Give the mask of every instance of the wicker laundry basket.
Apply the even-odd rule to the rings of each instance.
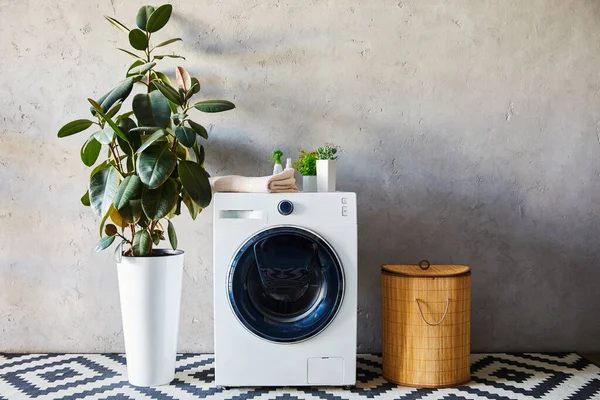
[[[470,267],[462,265],[431,265],[425,260],[418,265],[382,265],[383,375],[388,381],[402,385],[420,387],[448,387],[464,384],[470,381],[470,296],[471,276]]]

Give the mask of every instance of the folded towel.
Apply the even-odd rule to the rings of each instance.
[[[214,177],[210,177],[210,181],[213,192],[233,192],[256,193],[275,193],[298,192],[298,188],[295,182],[294,174],[295,170],[290,168],[285,170],[281,173],[275,175],[260,177],[248,177],[233,175]]]

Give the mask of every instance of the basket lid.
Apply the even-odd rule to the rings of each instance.
[[[389,273],[406,276],[415,277],[448,277],[464,275],[470,272],[470,267],[465,265],[436,265],[430,264],[428,260],[423,260],[418,264],[405,265],[387,264],[381,266],[382,270]]]

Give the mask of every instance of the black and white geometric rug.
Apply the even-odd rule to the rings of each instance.
[[[0,354],[0,399],[105,399],[182,399],[299,400],[303,399],[320,400],[372,399],[427,400],[491,399],[496,400],[540,399],[569,400],[600,399],[600,368],[576,354],[549,354],[529,353],[525,354],[472,354],[472,382],[467,385],[446,389],[418,389],[402,387],[387,382],[381,376],[381,356],[371,355],[358,356],[357,375],[357,386],[349,389],[337,388],[257,388],[225,389],[216,387],[213,382],[214,372],[213,355],[181,354],[178,358],[176,378],[171,385],[151,388],[140,388],[129,385],[126,379],[125,357],[119,354]]]

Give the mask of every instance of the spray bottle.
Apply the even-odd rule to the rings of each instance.
[[[280,150],[274,150],[272,153],[270,160],[274,160],[275,162],[273,169],[273,175],[275,175],[283,172],[283,169],[281,163],[281,157],[283,156],[283,152]]]

